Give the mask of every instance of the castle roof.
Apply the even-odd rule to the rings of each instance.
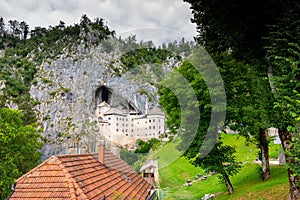
[[[98,107],[110,107],[110,105],[104,101],[99,104],[98,103]]]
[[[149,115],[161,115],[165,116],[165,113],[158,107],[156,106],[152,108],[148,114]]]
[[[126,116],[126,114],[125,114],[120,110],[116,108],[113,108],[109,109],[106,113],[105,111],[104,115],[119,115]]]

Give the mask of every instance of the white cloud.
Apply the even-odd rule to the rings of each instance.
[[[60,20],[64,21],[67,24],[71,24],[78,23],[82,15],[86,14],[91,20],[97,17],[102,18],[108,22],[108,26],[119,34],[126,32],[139,33],[143,34],[136,36],[141,39],[151,36],[158,41],[160,41],[168,36],[171,38],[175,35],[179,35],[191,38],[196,35],[196,30],[195,25],[190,23],[191,13],[189,8],[189,4],[185,3],[181,0],[123,0],[38,0],[0,0],[1,5],[0,10],[0,16],[4,17],[7,22],[10,19],[16,19],[20,21],[25,21],[29,24],[31,28],[38,26],[48,27],[50,25],[54,26],[58,24]],[[147,33],[148,28],[143,31],[140,29],[152,27],[151,31]],[[154,31],[153,27],[157,27],[157,31]],[[138,29],[138,31],[133,31],[134,29]]]

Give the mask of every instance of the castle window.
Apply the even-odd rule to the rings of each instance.
[[[155,129],[155,126],[153,126],[153,129]]]
[[[118,129],[115,130],[118,132]]]
[[[151,129],[151,126],[149,126],[149,129]]]
[[[109,126],[112,124],[108,123],[108,127]]]
[[[111,120],[110,116],[109,118],[108,116],[108,120]]]
[[[125,135],[128,136],[128,134]]]
[[[148,121],[151,123],[151,120]]]
[[[155,119],[153,119],[153,122],[155,122]]]

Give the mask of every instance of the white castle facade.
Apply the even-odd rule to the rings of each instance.
[[[150,140],[152,138],[159,138],[161,134],[165,133],[165,114],[157,107],[152,108],[147,114],[141,115],[136,112],[125,113],[121,110],[112,107],[104,101],[98,105],[95,111],[95,114],[98,120],[98,124],[101,134],[109,141],[121,146],[125,147],[129,149],[135,149],[136,145],[136,141],[139,139],[146,141]]]

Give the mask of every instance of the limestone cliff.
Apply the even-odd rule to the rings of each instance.
[[[38,66],[38,71],[36,75],[36,84],[32,86],[30,91],[31,97],[38,100],[40,104],[36,106],[38,113],[39,121],[43,124],[42,131],[44,138],[47,143],[42,150],[45,158],[52,154],[65,153],[71,147],[79,152],[78,146],[85,146],[90,152],[94,149],[97,141],[101,136],[97,129],[95,122],[94,110],[97,104],[103,101],[109,101],[110,105],[128,111],[133,110],[144,113],[158,103],[157,89],[154,84],[141,80],[141,73],[137,79],[132,73],[125,71],[118,75],[114,73],[116,68],[122,70],[119,59],[122,53],[116,49],[106,52],[101,45],[90,48],[85,48],[79,45],[77,53],[65,53],[52,60],[48,59],[44,61],[42,65]],[[163,65],[162,72],[165,73],[171,69],[177,62],[171,59],[168,63]]]

